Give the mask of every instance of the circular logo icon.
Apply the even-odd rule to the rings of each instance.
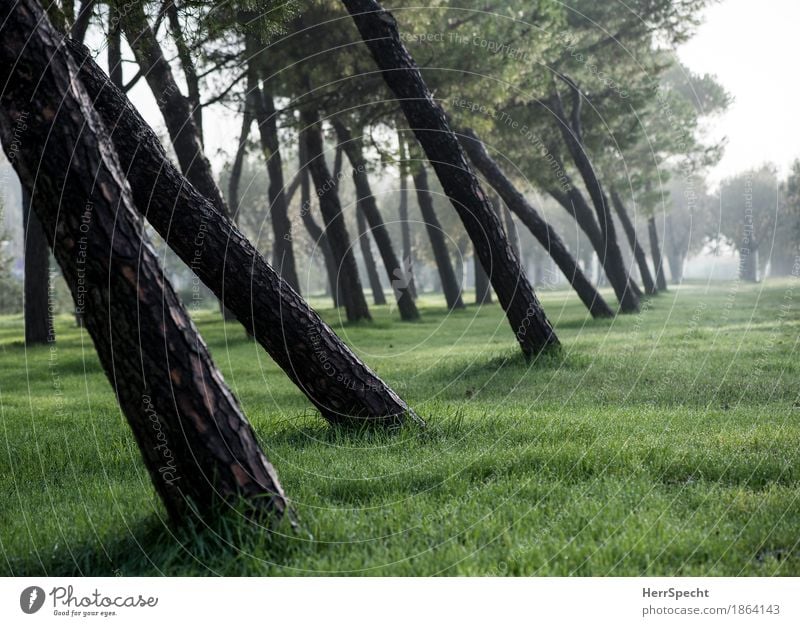
[[[30,586],[23,590],[20,596],[20,606],[23,612],[27,614],[32,614],[37,612],[43,606],[45,599],[45,592],[41,587],[35,586]]]

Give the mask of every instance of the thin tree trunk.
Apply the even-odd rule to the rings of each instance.
[[[248,91],[245,100],[242,115],[242,124],[239,137],[239,142],[233,163],[231,169],[229,184],[228,204],[231,211],[234,222],[238,223],[240,216],[239,214],[240,206],[239,190],[244,163],[247,152],[247,146],[250,132],[254,118],[252,110],[253,108],[253,95]]]
[[[399,217],[401,228],[403,264],[406,269],[409,290],[413,298],[417,299],[417,292],[414,277],[414,258],[411,237],[411,224],[409,220],[408,185],[407,187],[408,177],[407,147],[403,136],[398,131],[399,155],[399,192],[400,196],[399,211]]]
[[[310,184],[306,154],[306,143],[301,134],[298,142],[299,146],[298,150],[300,163],[301,213],[301,218],[314,244],[322,250],[323,257],[329,282],[330,291],[333,301],[334,308],[341,306],[342,299],[338,289],[337,268],[330,246],[325,233],[315,220],[311,213],[310,190]]]
[[[270,203],[269,213],[274,236],[273,243],[272,265],[296,291],[300,291],[292,240],[292,227],[288,212],[288,204],[286,200],[282,161],[277,124],[277,117],[272,94],[266,85],[259,86],[261,76],[257,73],[260,65],[255,44],[252,39],[248,39],[248,85],[253,98],[255,116],[259,131],[262,150],[266,161],[269,178],[268,194]]]
[[[504,223],[509,240],[515,252],[520,259],[522,258],[519,235],[512,213],[508,207],[502,200],[499,194],[495,194],[496,198],[496,206],[502,211]]]
[[[110,19],[107,49],[107,58],[109,70],[109,77],[112,83],[120,89],[123,89],[123,73],[121,47],[121,33],[119,28]]]
[[[305,128],[303,132],[306,142],[309,170],[316,189],[321,211],[326,228],[326,233],[337,267],[337,279],[344,302],[348,321],[353,322],[372,319],[365,299],[354,256],[335,184],[324,158],[323,149],[322,124],[316,112],[304,110],[301,115]]]
[[[624,204],[616,189],[612,188],[611,193],[612,201],[624,230],[637,263],[645,290],[645,294],[652,295],[658,294],[658,289],[650,272],[645,252],[638,241],[634,224],[631,220]]]
[[[463,144],[472,162],[494,189],[498,192],[508,208],[518,216],[557,264],[594,318],[613,317],[613,312],[586,276],[562,240],[549,223],[545,221],[514,186],[487,152],[485,147],[473,131],[469,130],[463,132]]]
[[[413,321],[419,319],[419,313],[409,289],[409,280],[406,269],[397,257],[390,236],[371,190],[368,177],[366,161],[363,154],[363,146],[360,139],[353,139],[349,130],[340,120],[335,120],[333,124],[341,147],[346,154],[353,169],[353,179],[356,191],[358,207],[368,222],[382,259],[396,299],[401,318],[405,321]]]
[[[486,272],[481,264],[477,254],[473,254],[475,281],[475,303],[478,305],[488,304],[492,302],[492,293],[490,280]]]
[[[275,472],[262,451],[252,429],[160,267],[154,250],[141,240],[135,224],[133,202],[111,142],[82,85],[74,79],[78,67],[59,48],[60,36],[55,32],[34,0],[0,3],[0,76],[5,87],[0,100],[0,131],[6,149],[11,143],[20,111],[30,111],[25,139],[13,163],[24,185],[33,189],[33,207],[45,228],[51,246],[77,304],[85,290],[85,322],[101,362],[136,439],[149,475],[171,518],[179,523],[197,511],[205,519],[244,499],[253,513],[284,514],[288,505]]]
[[[631,313],[638,312],[640,308],[639,300],[640,290],[628,273],[619,246],[608,200],[594,168],[583,145],[580,117],[582,94],[575,84],[570,81],[569,85],[573,95],[573,104],[571,120],[567,119],[557,88],[554,108],[559,121],[558,125],[563,139],[582,178],[594,206],[603,240],[603,251],[601,258],[620,304],[623,313]]]
[[[462,297],[461,286],[457,279],[447,247],[443,229],[434,210],[433,201],[429,187],[425,165],[422,160],[418,160],[416,169],[413,175],[419,208],[430,240],[441,284],[445,297],[447,305],[450,310],[465,308]]]
[[[650,240],[651,252],[654,263],[656,278],[656,284],[659,291],[667,291],[667,282],[664,274],[663,257],[659,242],[658,234],[656,224],[655,217],[648,218],[648,227]]]
[[[444,112],[434,99],[418,68],[401,39],[395,19],[374,0],[343,0],[372,56],[382,71],[384,80],[394,94],[418,140],[435,170],[445,192],[460,217],[484,267],[493,267],[492,284],[525,357],[529,358],[552,345],[558,345],[558,340],[504,232],[500,218],[493,210],[477,178],[467,163],[457,138],[450,128]]]
[[[176,46],[187,87],[187,98],[202,147],[204,143],[204,132],[199,80],[189,46],[185,38],[180,20],[178,7],[174,0],[167,0],[166,11],[171,33]]]
[[[246,329],[264,348],[289,377],[330,422],[393,425],[403,422],[407,416],[419,420],[411,409],[343,343],[296,292],[276,273],[229,219],[182,177],[166,155],[156,136],[123,94],[113,87],[94,62],[87,50],[73,44],[70,48],[79,60],[79,77],[108,128],[113,129],[112,137],[132,190],[136,205],[175,252],[218,297],[225,288],[229,307]]]
[[[22,185],[22,200],[24,255],[24,301],[25,345],[45,344],[55,339],[52,315],[49,299],[49,253],[46,235],[38,218],[31,207],[31,198],[27,186]]]
[[[214,178],[210,164],[203,151],[199,130],[196,126],[189,101],[180,91],[171,69],[147,20],[142,3],[134,2],[126,6],[128,12],[120,12],[120,23],[127,40],[155,98],[164,120],[182,172],[187,179],[200,193],[211,201],[220,213],[228,215],[228,209]]]
[[[372,252],[371,246],[369,229],[361,207],[357,207],[357,225],[359,237],[359,242],[371,289],[373,296],[373,301],[375,305],[386,305],[386,300],[380,280],[375,259]]]
[[[82,0],[77,16],[70,32],[72,39],[82,44],[94,9],[95,0]]]

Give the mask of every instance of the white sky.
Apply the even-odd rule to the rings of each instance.
[[[709,179],[714,183],[725,177],[768,161],[776,164],[781,175],[786,173],[791,162],[800,156],[800,79],[796,70],[799,48],[800,1],[796,0],[724,0],[706,10],[705,21],[694,38],[678,51],[679,58],[695,72],[713,74],[735,99],[725,114],[712,121],[709,127],[715,137],[727,137],[728,141],[722,161],[710,173]]]

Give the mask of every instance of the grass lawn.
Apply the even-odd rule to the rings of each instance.
[[[565,291],[543,292],[542,301],[564,345],[561,353],[525,364],[498,305],[448,314],[440,298],[421,298],[422,323],[404,324],[387,307],[377,308],[372,326],[343,326],[334,310],[323,311],[338,333],[430,422],[427,430],[408,429],[393,436],[330,430],[260,348],[210,310],[195,316],[218,364],[246,410],[299,515],[302,533],[280,525],[272,532],[229,516],[211,529],[170,529],[89,339],[65,315],[57,320],[57,346],[25,350],[21,316],[0,319],[0,574],[245,575],[343,574],[395,575],[800,575],[800,283],[777,279],[763,284],[690,284],[650,300],[642,314],[592,322],[574,295]]]

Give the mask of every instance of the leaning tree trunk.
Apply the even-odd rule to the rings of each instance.
[[[107,126],[113,129],[112,138],[131,187],[136,205],[173,250],[218,297],[224,289],[230,298],[225,302],[243,325],[326,418],[333,423],[371,423],[393,425],[403,422],[406,416],[419,420],[407,405],[345,345],[294,290],[276,273],[229,219],[182,177],[166,155],[156,136],[122,92],[113,87],[85,48],[72,44],[71,49],[79,59],[79,77]]]
[[[245,158],[247,153],[247,146],[249,135],[254,118],[253,113],[254,104],[252,94],[248,91],[245,100],[242,115],[242,124],[239,137],[239,142],[230,173],[229,184],[228,202],[234,222],[238,223],[239,217],[240,202],[239,191]]]
[[[261,88],[258,70],[259,64],[257,45],[248,37],[248,87],[251,91],[255,116],[259,132],[262,150],[267,166],[269,178],[268,196],[270,202],[269,213],[274,236],[273,243],[272,265],[287,282],[299,293],[299,284],[292,240],[292,227],[288,212],[288,205],[285,194],[282,159],[277,124],[277,117],[272,94],[265,85]]]
[[[573,97],[573,104],[571,120],[567,119],[558,89],[556,90],[555,111],[560,132],[575,165],[582,178],[594,206],[603,240],[603,249],[601,259],[611,282],[623,313],[634,313],[640,310],[640,290],[627,271],[617,237],[609,202],[596,171],[589,158],[584,145],[580,119],[581,113],[582,94],[574,83],[569,82]]]
[[[484,267],[492,267],[491,280],[496,294],[524,354],[528,358],[559,342],[504,232],[500,218],[494,211],[476,176],[467,163],[458,139],[450,128],[444,112],[434,99],[423,79],[420,71],[402,41],[394,17],[374,0],[342,0],[353,18],[362,38],[382,71],[384,80],[396,97],[409,123],[437,174],[444,190],[459,215]]]
[[[356,191],[358,207],[368,223],[377,245],[396,299],[401,318],[405,321],[419,320],[419,313],[409,288],[409,277],[404,266],[396,256],[390,236],[376,202],[369,183],[366,161],[363,154],[362,140],[353,138],[348,128],[339,119],[333,122],[339,142],[353,169],[353,179]]]
[[[25,345],[44,344],[55,339],[52,315],[49,298],[49,253],[47,239],[41,223],[31,207],[31,198],[27,188],[24,184],[22,190],[23,235],[24,247],[24,301]]]
[[[109,71],[109,76],[112,83],[120,89],[123,89],[123,73],[121,43],[121,32],[113,17],[113,11],[109,18],[108,32],[107,59]]]
[[[522,251],[521,251],[519,234],[512,213],[506,204],[502,200],[499,194],[495,194],[495,202],[499,211],[502,211],[503,220],[509,240],[515,252],[520,259],[522,259]]]
[[[306,143],[309,170],[316,189],[320,208],[326,228],[326,233],[337,267],[337,280],[344,303],[348,321],[355,322],[362,320],[372,320],[359,277],[356,263],[346,226],[336,186],[324,158],[323,147],[322,125],[316,112],[305,110],[301,115],[305,128],[303,132]]]
[[[165,123],[182,172],[187,179],[200,193],[211,201],[220,213],[227,214],[227,207],[213,176],[210,164],[203,151],[199,130],[196,126],[189,101],[180,91],[171,69],[147,20],[142,3],[130,3],[128,12],[120,12],[120,23],[127,40],[155,98]]]
[[[656,278],[656,284],[659,291],[667,291],[667,284],[664,272],[662,251],[660,247],[655,217],[648,218],[648,226],[651,249],[651,253],[654,263]]]
[[[631,220],[623,201],[616,190],[617,189],[611,188],[611,198],[630,245],[635,257],[645,289],[645,293],[649,295],[654,295],[659,291],[652,276],[647,262],[647,258],[644,250],[638,241],[634,224]]]
[[[301,219],[314,245],[320,248],[322,252],[334,308],[338,308],[342,300],[338,287],[337,272],[337,267],[326,235],[322,229],[316,222],[311,212],[310,191],[310,181],[307,167],[306,148],[305,142],[301,134],[298,143],[299,147],[298,151],[300,164],[298,173],[301,191]]]
[[[60,39],[34,0],[0,1],[0,79],[5,86],[0,97],[0,135],[7,151],[23,111],[27,111],[25,140],[13,161],[23,185],[33,190],[33,205],[77,305],[85,298],[85,322],[102,364],[135,437],[151,479],[171,518],[179,523],[195,512],[206,518],[244,499],[252,513],[284,514],[288,505],[276,474],[261,449],[251,427],[159,265],[155,251],[141,239],[135,225],[133,201],[113,147],[87,93],[75,77],[78,70],[71,58],[59,49]]]
[[[455,273],[445,239],[444,232],[434,209],[432,196],[430,192],[425,165],[422,160],[417,160],[417,165],[413,178],[419,207],[430,241],[441,284],[449,310],[465,308],[462,298],[461,287]]]
[[[173,40],[176,46],[187,89],[187,98],[198,134],[201,146],[203,145],[203,122],[199,80],[189,45],[185,38],[180,20],[179,9],[175,0],[167,0],[165,8]]]
[[[465,130],[463,144],[472,162],[494,189],[498,192],[508,208],[518,216],[554,260],[594,318],[612,317],[614,313],[586,276],[560,237],[550,225],[528,202],[505,175],[488,153],[484,145],[472,130]]]
[[[408,186],[407,188],[408,172],[407,147],[401,133],[398,131],[399,155],[399,189],[400,199],[398,211],[401,229],[403,256],[403,263],[406,268],[409,287],[409,290],[413,298],[417,299],[417,292],[414,277],[414,259],[411,238],[411,226],[409,218]]]
[[[386,305],[386,300],[380,280],[374,256],[371,248],[370,233],[368,228],[366,219],[360,206],[357,206],[357,224],[359,239],[359,243],[371,288],[373,295],[373,301],[375,305]]]

